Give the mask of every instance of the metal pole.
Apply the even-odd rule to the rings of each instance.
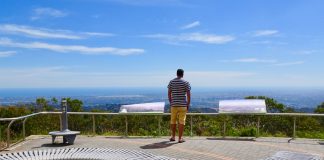
[[[125,116],[125,135],[127,138],[128,134],[128,122],[126,114]]]
[[[293,139],[297,138],[296,137],[296,117],[294,117],[294,121],[293,132]]]
[[[190,135],[192,138],[193,134],[193,116],[191,114],[190,118],[191,116],[190,125]]]
[[[260,116],[258,116],[257,121],[258,119],[257,126],[257,130],[256,137],[259,137],[260,129]]]
[[[226,136],[226,121],[224,119],[223,126],[223,138],[227,137]]]
[[[163,117],[159,116],[158,117],[158,136],[161,136],[161,118]]]
[[[92,127],[93,135],[97,134],[96,133],[96,129],[95,120],[95,115],[92,115],[92,120],[93,124]]]
[[[11,125],[16,121],[14,120],[12,120],[9,124],[7,128],[7,148],[11,147],[10,146],[10,129]]]
[[[68,128],[68,123],[67,108],[67,101],[64,97],[61,102],[62,108],[62,118],[63,118],[62,120],[63,126],[62,130],[65,131],[69,131]]]
[[[290,141],[295,139],[296,137],[296,117],[294,117],[293,122],[293,134],[292,138],[288,140],[288,143],[290,143]]]
[[[62,115],[60,113],[59,117],[60,125],[60,131],[63,131],[62,124]]]
[[[25,123],[28,118],[25,118],[23,122],[23,140],[25,140],[25,135],[26,137],[25,130]]]

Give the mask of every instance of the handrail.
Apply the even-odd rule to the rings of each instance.
[[[233,115],[252,115],[257,116],[255,115],[262,116],[306,116],[315,116],[324,117],[324,114],[306,113],[192,113],[190,112],[186,114],[189,115]],[[68,114],[75,115],[159,115],[166,116],[171,114],[169,113],[151,113],[139,112],[125,113],[121,113],[101,112],[67,112]],[[23,116],[18,117],[6,118],[0,118],[0,121],[8,121],[24,119],[30,117],[41,114],[60,114],[63,112],[37,112],[39,113],[35,113]]]
[[[228,115],[252,115],[257,116],[255,115],[261,116],[265,115],[266,116],[320,116],[318,117],[324,116],[324,114],[308,113],[194,113],[188,112],[187,115]],[[171,114],[169,113],[154,113],[138,112],[120,113],[102,112],[68,112],[68,114],[75,115],[159,115],[166,116]],[[39,112],[42,114],[53,114],[53,112]],[[61,112],[55,112],[55,114],[61,114]]]
[[[192,116],[205,115],[211,116],[224,115],[243,115],[264,116],[290,116],[294,117],[294,122],[293,137],[292,137],[294,140],[296,133],[296,117],[306,116],[313,117],[324,117],[324,114],[308,113],[187,113],[187,115],[191,117],[190,126],[190,134],[192,137]],[[127,136],[128,129],[128,125],[127,116],[132,115],[138,115],[159,116],[167,116],[171,114],[169,113],[149,113],[143,112],[121,113],[99,112],[67,112],[67,114],[72,115],[93,115],[92,119],[93,121],[93,134],[95,134],[95,120],[94,115],[112,115],[125,116],[125,136]],[[18,117],[6,118],[0,118],[0,121],[10,121],[7,128],[7,148],[11,147],[10,146],[10,128],[13,123],[18,120],[23,120],[23,141],[25,138],[25,123],[27,119],[27,118],[39,115],[43,115],[54,114],[59,115],[63,113],[61,112],[37,112],[39,113],[35,113],[23,116]],[[257,128],[258,126],[257,132],[259,132],[259,127],[260,119],[258,116],[258,123]],[[159,128],[161,128],[160,125],[160,118],[159,121]],[[225,135],[225,130],[224,132],[224,137]],[[258,135],[260,133],[257,133],[257,137]],[[225,120],[224,123],[226,123]]]
[[[6,118],[0,118],[0,121],[7,121],[18,120],[23,119],[34,116],[42,113],[40,112],[38,113],[34,113],[27,115],[18,117]]]

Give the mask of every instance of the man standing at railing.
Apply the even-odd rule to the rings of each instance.
[[[175,141],[176,122],[178,116],[178,120],[179,124],[178,123],[179,138],[178,142],[181,143],[185,142],[185,141],[182,137],[183,134],[186,117],[186,113],[188,112],[190,103],[190,98],[191,94],[190,92],[191,88],[189,82],[185,81],[186,80],[182,79],[184,74],[184,70],[178,68],[177,73],[177,78],[175,78],[169,82],[168,89],[168,96],[171,108],[171,117],[170,126],[172,134],[170,140],[171,141]]]

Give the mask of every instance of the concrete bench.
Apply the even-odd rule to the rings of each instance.
[[[74,144],[74,142],[77,134],[78,135],[81,133],[78,131],[52,131],[54,132],[49,132],[49,135],[53,136],[52,137],[52,144],[54,144],[55,140],[56,137],[59,136],[63,136],[63,143]]]
[[[58,149],[38,150],[27,151],[21,152],[17,152],[2,154],[0,154],[0,160],[37,160],[64,160],[70,159],[71,160],[101,160],[128,159],[137,159],[160,160],[169,160],[173,159],[168,157],[162,156],[157,156],[150,153],[133,150],[120,149],[98,148],[66,148],[62,149]]]

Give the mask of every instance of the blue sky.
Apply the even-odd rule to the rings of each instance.
[[[77,87],[164,87],[175,75],[176,69],[181,68],[185,69],[185,79],[191,82],[192,86],[203,87],[324,87],[323,61],[324,57],[324,2],[320,0],[273,0],[269,1],[257,0],[236,1],[232,0],[140,0],[83,0],[47,1],[3,0],[0,6],[0,88]]]

